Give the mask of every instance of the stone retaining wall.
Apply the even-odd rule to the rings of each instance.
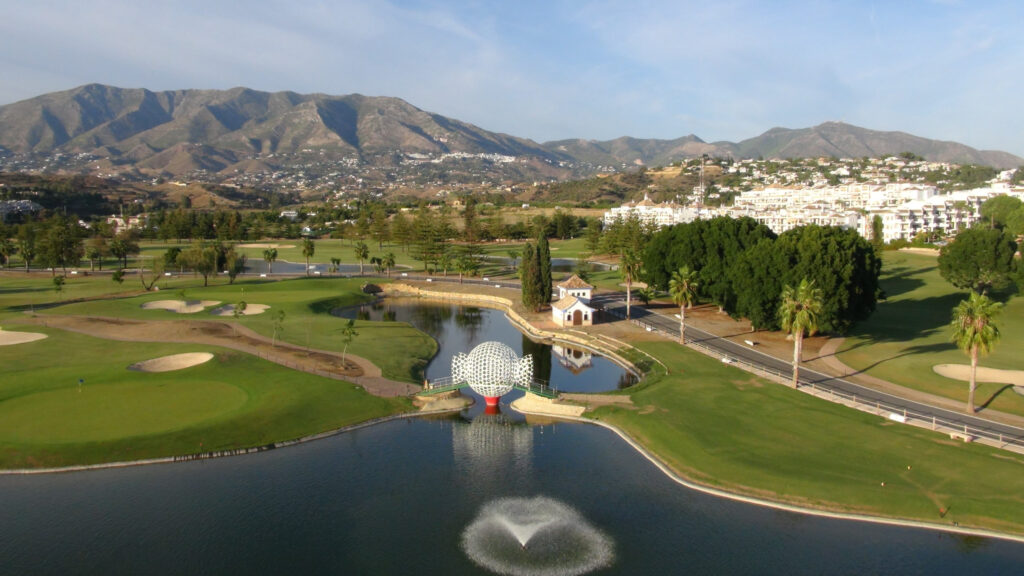
[[[385,286],[385,295],[410,296],[447,301],[472,302],[479,303],[487,307],[502,310],[517,328],[537,340],[548,340],[572,344],[596,351],[608,357],[638,377],[642,377],[642,372],[629,361],[614,351],[601,344],[597,338],[585,338],[575,334],[564,332],[553,332],[537,328],[515,311],[511,300],[499,296],[428,290],[402,283],[393,283]]]

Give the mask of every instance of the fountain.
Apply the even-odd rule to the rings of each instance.
[[[462,533],[462,546],[467,556],[478,565],[496,573],[511,576],[567,576],[583,574],[611,564],[613,557],[613,544],[610,538],[589,523],[573,508],[554,499],[540,496],[532,498],[503,498],[484,504],[475,520]]]

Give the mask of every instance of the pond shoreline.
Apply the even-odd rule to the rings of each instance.
[[[539,406],[519,407],[512,407],[523,414],[546,416],[565,421],[597,425],[614,433],[676,483],[692,490],[718,497],[763,507],[813,516],[931,530],[960,535],[993,538],[1024,543],[1024,536],[983,529],[944,525],[920,521],[833,511],[796,505],[758,498],[697,483],[680,475],[627,433],[616,426],[599,420],[563,413],[538,410]],[[10,469],[0,470],[0,476],[50,474],[122,468],[133,466],[176,463],[258,453],[326,438],[392,421],[424,416],[434,416],[459,412],[463,406],[426,411],[406,412],[368,420],[315,434],[255,447],[128,461],[50,468]],[[634,374],[639,373],[635,366],[610,350],[573,335],[547,331],[534,327],[514,310],[510,300],[495,296],[426,290],[403,284],[387,286],[388,292],[398,296],[416,296],[426,300],[459,301],[476,304],[504,312],[511,323],[522,332],[532,338],[562,342],[587,348],[605,355]]]

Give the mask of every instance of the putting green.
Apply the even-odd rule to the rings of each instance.
[[[0,403],[0,437],[7,441],[35,444],[58,444],[123,439],[127,429],[136,437],[188,428],[202,422],[215,419],[235,411],[247,403],[248,395],[244,390],[224,382],[201,380],[169,380],[157,384],[144,378],[113,384],[89,385],[52,390],[18,397]]]

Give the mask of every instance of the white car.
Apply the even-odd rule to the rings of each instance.
[[[737,361],[733,358],[728,356],[724,356],[721,358],[721,362],[727,364],[733,364]]]

